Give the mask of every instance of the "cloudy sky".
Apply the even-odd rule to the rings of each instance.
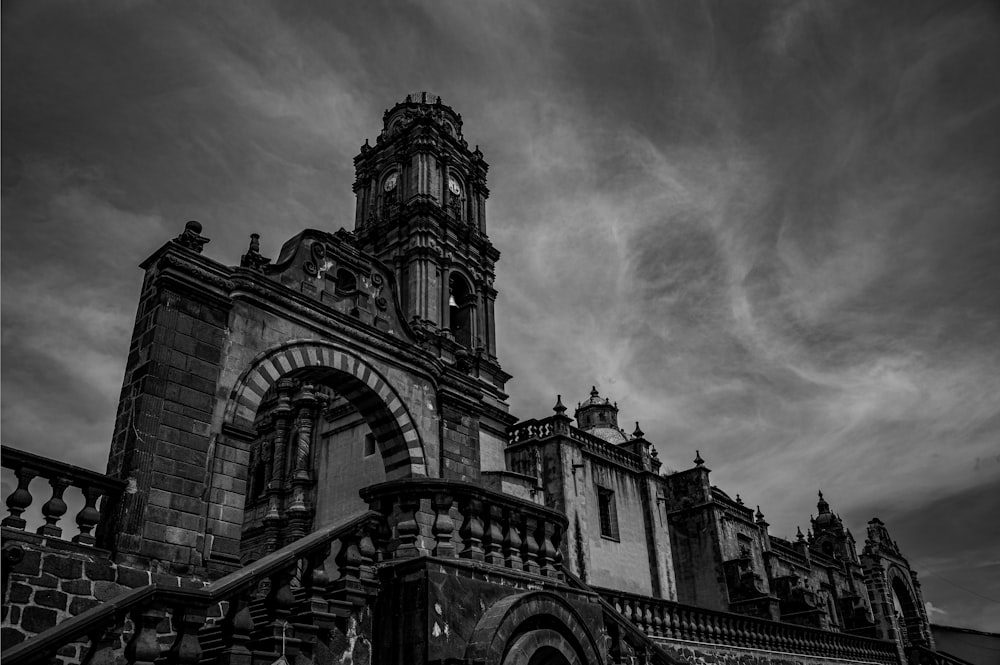
[[[765,511],[775,535],[789,537],[807,524],[820,488],[862,542],[867,519],[882,517],[919,572],[936,623],[1000,630],[1000,203],[1000,9],[991,2],[463,2],[3,2],[2,420],[4,443],[103,471],[141,277],[137,264],[193,218],[204,223],[208,255],[234,265],[255,231],[268,255],[302,228],[353,227],[352,158],[380,130],[382,111],[412,91],[431,90],[464,115],[466,136],[490,161],[489,235],[503,254],[498,269],[499,348],[515,413],[522,418],[546,416],[558,392],[570,404],[585,398],[592,384],[619,403],[628,431],[638,419],[669,469],[687,468],[699,449],[719,486]]]

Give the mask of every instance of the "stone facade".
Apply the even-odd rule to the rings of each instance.
[[[4,522],[4,658],[14,665],[54,658],[58,662],[168,662],[267,665],[283,654],[296,663],[463,663],[507,665],[709,662],[811,663],[828,662],[900,663],[909,644],[932,649],[915,575],[877,520],[859,559],[851,536],[822,499],[810,536],[792,544],[769,536],[765,518],[712,485],[700,455],[689,470],[664,475],[655,449],[638,427],[629,436],[618,425],[618,406],[594,390],[569,418],[560,397],[550,418],[518,422],[509,412],[496,346],[494,273],[499,254],[486,235],[487,163],[464,139],[461,115],[423,92],[385,111],[383,131],[355,157],[357,206],[354,231],[304,230],[267,258],[255,233],[237,267],[206,258],[204,228],[194,221],[140,265],[145,272],[106,476],[5,449],[5,461],[19,479]],[[28,486],[36,475],[45,475],[53,489],[39,534],[28,533],[21,515],[33,499]],[[80,487],[88,503],[75,518],[82,534],[67,543],[56,524],[67,509],[61,493],[70,484]]]

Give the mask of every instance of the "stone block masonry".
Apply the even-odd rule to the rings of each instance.
[[[118,552],[133,555],[137,564],[153,559],[173,562],[176,573],[200,569],[204,543],[206,508],[202,491],[212,470],[208,468],[210,425],[216,399],[215,392],[226,335],[229,304],[206,293],[175,282],[169,275],[158,271],[158,261],[150,260],[137,314],[108,467],[109,474],[129,481],[131,490],[126,492],[119,509],[115,548]]]
[[[52,541],[4,528],[4,601],[0,626],[0,642],[5,650],[68,619],[133,589],[153,583],[170,586],[200,587],[207,583],[196,577],[167,574],[114,563],[106,550],[73,545],[64,541]],[[78,663],[84,656],[82,642],[62,647],[57,660],[62,663]],[[219,614],[216,607],[212,614]]]

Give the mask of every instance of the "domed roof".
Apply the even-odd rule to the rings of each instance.
[[[601,398],[595,386],[592,386],[589,398],[580,404],[579,409],[585,408],[589,406],[611,406],[611,401],[607,398]]]
[[[588,433],[598,437],[609,443],[616,444],[628,443],[628,439],[622,431],[618,429],[610,427],[598,427],[588,430]]]
[[[825,500],[821,491],[818,492],[819,499],[817,506],[818,513],[816,518],[812,520],[814,527],[817,531],[833,527],[840,527],[842,523],[838,517],[830,511],[829,503]]]

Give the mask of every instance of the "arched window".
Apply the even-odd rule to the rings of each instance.
[[[337,295],[347,295],[353,293],[357,290],[357,279],[353,272],[344,268],[339,268],[336,273],[335,288]]]
[[[452,273],[449,279],[449,310],[450,330],[459,344],[468,347],[472,346],[474,330],[475,310],[475,296],[469,283],[463,276],[457,273]]]

